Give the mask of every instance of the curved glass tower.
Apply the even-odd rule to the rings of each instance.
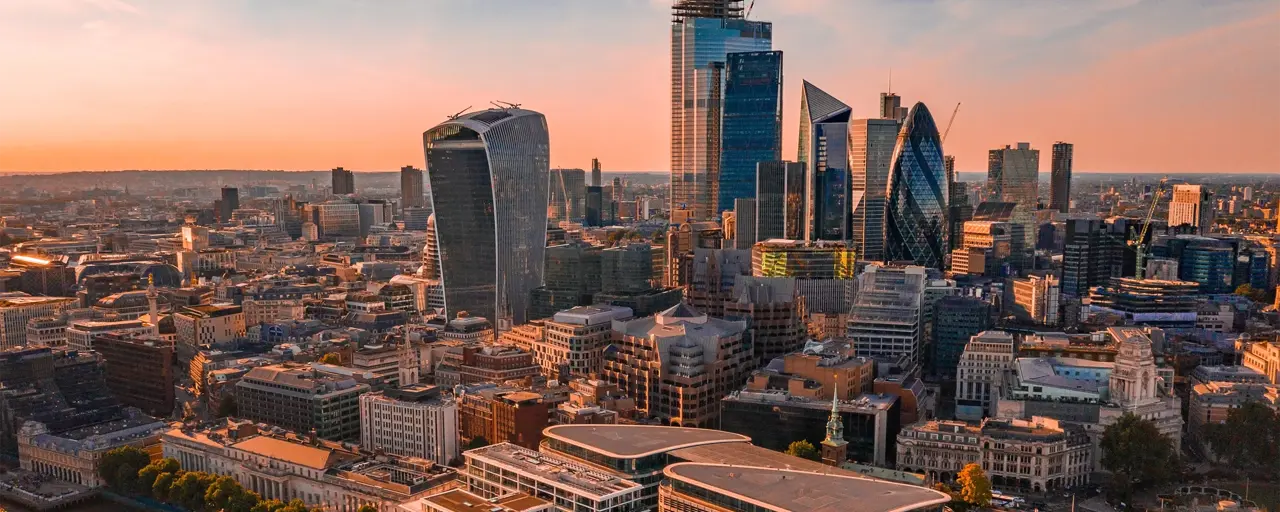
[[[515,108],[477,111],[449,120],[425,132],[423,138],[439,254],[439,273],[444,290],[446,315],[453,317],[463,310],[474,316],[483,316],[497,324],[509,319],[517,324],[525,322],[529,291],[541,285],[546,241],[549,170],[549,137],[545,117],[537,112]]]
[[[887,191],[887,202],[885,216],[885,259],[891,261],[910,261],[916,264],[941,269],[947,246],[947,212],[948,185],[945,177],[943,154],[938,129],[927,107],[922,103],[916,103],[910,110],[900,131],[893,154]]]

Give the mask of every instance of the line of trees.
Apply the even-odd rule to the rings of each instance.
[[[1170,438],[1160,432],[1153,422],[1126,412],[1114,423],[1105,428],[1100,444],[1102,455],[1102,467],[1112,472],[1111,493],[1129,503],[1135,490],[1156,486],[1173,480],[1178,474],[1180,466],[1177,453]]]
[[[1225,422],[1217,424],[1206,424],[1202,433],[1210,449],[1218,460],[1230,463],[1233,467],[1267,474],[1280,475],[1280,414],[1266,405],[1256,401],[1247,401],[1229,412]]]
[[[245,489],[234,477],[213,475],[205,472],[183,470],[176,459],[166,458],[152,462],[146,452],[134,447],[120,447],[107,452],[99,462],[98,473],[111,489],[121,494],[146,497],[194,512],[320,512],[321,508],[311,508],[301,500],[296,499],[286,503],[276,499],[264,500],[258,493]],[[376,508],[364,504],[358,512],[376,512]]]

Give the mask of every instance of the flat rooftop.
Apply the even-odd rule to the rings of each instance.
[[[750,444],[751,438],[739,434],[707,429],[641,425],[556,425],[544,429],[544,436],[559,440],[616,458],[636,458],[688,447],[720,443],[739,443]]]
[[[599,500],[639,490],[642,486],[636,483],[565,458],[526,449],[510,443],[500,443],[464,452],[467,458],[501,466],[506,466],[548,484],[573,488],[579,492]]]
[[[664,474],[670,479],[684,482],[772,510],[783,512],[899,512],[919,509],[948,502],[951,498],[943,493],[924,487],[844,475],[714,464],[680,463],[666,467]]]
[[[851,476],[857,476],[852,472],[834,468],[822,463],[749,444],[713,444],[683,448],[669,452],[670,460],[674,462],[683,462],[703,464],[714,464],[815,472],[826,472]]]
[[[515,493],[504,496],[491,501],[461,489],[454,489],[444,493],[422,498],[419,502],[429,503],[436,508],[456,512],[528,512],[546,510],[551,510],[550,503],[544,500],[522,493]],[[418,512],[430,510],[422,506],[412,508],[413,512]]]

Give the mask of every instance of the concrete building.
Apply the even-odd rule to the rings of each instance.
[[[961,419],[975,421],[991,414],[998,398],[997,389],[1001,383],[1004,371],[1012,365],[1015,356],[1013,336],[1002,331],[986,331],[973,337],[965,347],[957,366],[956,389],[956,416]]]
[[[531,334],[527,336],[511,338],[517,345],[532,353],[536,364],[541,367],[543,375],[549,378],[557,378],[567,370],[568,375],[583,376],[598,375],[604,368],[604,349],[611,342],[613,321],[630,320],[633,316],[629,308],[604,305],[575,307],[556,313],[551,319],[541,322],[541,326],[528,326]]]
[[[357,451],[351,445],[315,439],[310,436],[286,432],[260,431],[252,422],[223,420],[210,425],[173,427],[161,435],[163,455],[178,460],[183,469],[232,477],[246,489],[257,493],[265,500],[301,500],[309,506],[335,511],[352,512],[367,504],[379,512],[399,512],[401,503],[422,498],[457,486],[455,470],[426,460],[388,455],[377,456]]]
[[[92,350],[101,354],[104,360],[106,386],[124,405],[138,408],[151,415],[162,418],[170,417],[174,412],[175,400],[175,378],[173,367],[174,341],[147,335],[134,336],[115,333],[106,333],[97,337]]]
[[[872,357],[905,358],[909,366],[914,366],[922,362],[924,333],[924,295],[927,278],[925,267],[913,266],[893,268],[870,265],[857,278],[857,295],[853,302],[847,325],[847,336],[854,342],[858,355]]]
[[[518,347],[507,345],[486,344],[482,345],[469,345],[450,347],[445,351],[442,361],[435,369],[435,385],[448,386],[486,382],[503,382],[531,377],[541,373],[541,367],[534,363],[534,354]]]
[[[798,350],[802,347],[807,336],[806,324],[807,310],[805,300],[795,287],[796,280],[760,278],[749,276],[739,276],[735,283],[733,293],[735,298],[724,302],[724,318],[746,320],[752,331],[752,341],[755,367],[760,367],[772,360]]]
[[[1086,484],[1094,467],[1090,437],[1083,426],[1044,417],[1035,417],[1028,420],[1003,418],[987,418],[978,426],[952,421],[933,421],[904,429],[897,437],[897,468],[905,471],[925,474],[930,482],[953,482],[961,469],[969,463],[980,463],[995,488],[1039,492],[1052,491]]]
[[[148,452],[157,452],[160,433],[167,428],[166,423],[141,413],[134,409],[126,409],[120,418],[68,430],[59,430],[41,422],[29,421],[18,432],[17,437],[19,465],[22,469],[46,475],[75,484],[93,488],[106,485],[97,471],[103,455],[114,449],[130,445]]]
[[[550,417],[550,408],[543,396],[537,393],[487,384],[472,386],[462,386],[458,399],[459,429],[462,440],[470,442],[482,438],[492,443],[509,443],[529,449],[538,447],[543,438],[542,433]]]
[[[1260,342],[1242,343],[1237,351],[1241,353],[1242,365],[1264,375],[1267,381],[1273,384],[1280,384],[1280,344],[1266,341]]]
[[[241,417],[278,426],[296,432],[314,432],[321,438],[333,440],[355,440],[360,438],[360,420],[359,395],[370,391],[370,385],[356,382],[353,378],[320,373],[307,365],[290,363],[253,368],[236,385],[237,406]]]
[[[1060,286],[1058,278],[1052,275],[1033,275],[1022,278],[1012,278],[1013,284],[1014,299],[1012,307],[1012,313],[1019,322],[1047,326],[1057,326],[1060,322],[1060,308],[1059,304]]]
[[[425,459],[441,465],[447,465],[459,458],[461,454],[459,441],[458,412],[456,401],[450,396],[442,396],[438,387],[416,384],[383,393],[367,393],[360,396],[361,445],[362,449],[406,457]]]
[[[1070,198],[1073,164],[1074,144],[1059,141],[1054,143],[1052,147],[1050,209],[1066,215],[1070,209]]]
[[[1006,145],[1005,148],[989,150],[988,186],[993,193],[993,200],[1015,204],[1010,221],[1023,227],[1021,240],[1014,240],[1015,259],[1025,262],[1025,258],[1036,246],[1036,239],[1038,232],[1035,215],[1039,199],[1039,150],[1031,148],[1029,143],[1019,142],[1016,147]]]
[[[1011,228],[1007,222],[995,221],[968,221],[963,223],[962,239],[959,241],[958,248],[952,251],[951,269],[954,274],[968,274],[995,277],[1003,274],[1003,266],[1011,255],[1012,239]]]
[[[956,375],[957,367],[965,347],[972,337],[993,327],[993,306],[985,300],[975,297],[950,295],[943,297],[934,305],[934,318],[932,360],[928,366],[930,373],[946,378]]]
[[[7,293],[0,297],[0,350],[6,350],[27,345],[27,327],[29,322],[34,319],[59,316],[66,309],[74,306],[76,299],[61,297],[32,297],[25,294],[15,295]]]
[[[1211,203],[1212,193],[1202,185],[1178,184],[1174,185],[1172,201],[1169,206],[1168,226],[1172,228],[1183,225],[1188,225],[1194,228],[1196,233],[1203,235],[1208,233],[1212,224],[1214,216],[1214,209]]]
[[[173,315],[177,344],[176,348],[179,360],[190,360],[196,351],[212,348],[213,344],[229,342],[245,336],[246,332],[245,317],[241,307],[227,304],[209,304],[207,305],[191,306],[178,309]]]
[[[1190,390],[1187,417],[1187,435],[1195,441],[1207,452],[1211,452],[1205,439],[1205,430],[1208,425],[1225,423],[1231,411],[1238,408],[1246,402],[1258,402],[1276,410],[1280,410],[1280,388],[1273,384],[1212,381],[1194,384]]]
[[[827,425],[833,410],[832,400],[796,394],[784,389],[751,390],[748,384],[748,388],[734,393],[722,400],[722,416],[719,426],[723,430],[749,436],[757,446],[784,452],[792,441],[803,439],[819,446],[825,438]],[[843,426],[840,440],[844,441],[847,456],[855,460],[881,466],[891,464],[895,455],[894,440],[900,427],[900,402],[896,395],[852,394],[853,398],[837,400],[834,409]]]
[[[719,413],[719,400],[737,388],[746,378],[753,360],[746,322],[711,318],[684,304],[679,304],[654,316],[612,323],[617,351],[606,354],[603,379],[614,384],[624,393],[636,399],[636,406],[643,413],[670,423],[686,426],[710,426]]]
[[[426,197],[424,193],[424,178],[422,170],[409,166],[404,166],[400,170],[401,207],[421,207],[427,204]]]
[[[306,308],[302,299],[280,299],[276,300],[264,299],[246,299],[242,301],[241,307],[244,314],[244,322],[246,326],[257,325],[282,320],[304,320]]]

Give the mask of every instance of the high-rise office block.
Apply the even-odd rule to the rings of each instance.
[[[941,268],[948,245],[947,201],[948,194],[940,136],[931,114],[923,103],[916,103],[911,109],[898,136],[889,178],[885,220],[885,259],[891,261],[906,261],[933,268]]]
[[[920,363],[922,354],[924,327],[923,323],[924,305],[924,290],[927,279],[926,269],[918,266],[899,268],[884,268],[870,264],[862,274],[858,274],[858,292],[849,314],[847,336],[854,342],[857,355],[861,356],[898,358],[904,356],[910,364]]]
[[[346,170],[342,167],[338,167],[331,170],[331,178],[332,194],[337,195],[355,194],[354,179],[354,175],[352,171]]]
[[[992,305],[983,299],[965,296],[947,296],[940,299],[935,306],[932,359],[929,373],[933,375],[951,377],[955,375],[959,360],[970,338],[993,327]]]
[[[591,169],[590,182],[587,183],[588,186],[603,186],[602,170],[600,162],[598,158],[592,158]]]
[[[944,158],[944,167],[947,178],[949,196],[947,203],[948,236],[949,240],[948,250],[953,251],[961,246],[963,235],[963,224],[972,219],[974,208],[970,203],[967,193],[967,186],[959,180],[955,168],[955,157],[947,154]]]
[[[125,405],[140,408],[148,414],[163,418],[174,414],[175,395],[173,365],[174,341],[150,336],[131,337],[118,332],[109,332],[94,337],[93,350],[101,354],[105,362],[106,387]]]
[[[849,153],[849,133],[850,107],[808,82],[804,80],[801,97],[798,160],[807,164],[807,189],[806,208],[808,215],[805,240],[847,240],[849,236],[850,198]]]
[[[772,23],[744,19],[742,0],[676,0],[672,8],[671,45],[672,92],[671,97],[671,210],[690,210],[695,220],[709,220],[715,217],[721,158],[721,135],[725,63],[730,52],[764,52],[772,49]]]
[[[232,213],[239,208],[239,198],[238,189],[234,187],[222,187],[221,192],[221,198],[219,216],[219,221],[224,222],[229,222],[232,217]]]
[[[356,382],[352,377],[327,374],[313,370],[310,366],[292,363],[252,368],[236,385],[236,397],[239,415],[245,419],[272,424],[295,432],[309,432],[313,430],[322,439],[355,441],[360,439],[360,415],[359,396],[370,391],[369,384]]]
[[[426,205],[426,198],[424,192],[424,180],[423,171],[410,166],[403,166],[400,171],[401,205],[402,208],[414,207],[421,207]]]
[[[757,163],[781,160],[782,82],[782,51],[777,51],[729,53],[726,62],[720,146],[721,156],[718,189],[718,213],[734,208],[734,200],[742,198],[755,199]]]
[[[806,185],[804,162],[774,161],[758,162],[757,169],[756,200],[756,235],[759,240],[768,240],[777,238],[790,239],[799,239],[803,237],[804,230]]]
[[[559,221],[582,222],[585,217],[587,187],[585,170],[580,169],[550,169],[549,196],[549,214],[552,221]]]
[[[1070,206],[1070,194],[1073,166],[1073,144],[1064,142],[1055,142],[1052,148],[1051,179],[1050,208],[1064,214],[1069,212]]]
[[[1108,232],[1107,223],[1099,218],[1069,218],[1065,223],[1065,229],[1061,291],[1063,295],[1078,299],[1088,297],[1092,288],[1106,285],[1110,278],[1121,276],[1121,270],[1117,264],[1117,256],[1120,251],[1124,251],[1122,239]]]
[[[530,290],[542,284],[546,240],[549,169],[549,139],[545,117],[541,113],[515,108],[478,111],[453,118],[425,132],[423,137],[440,249],[441,274],[447,315],[451,317],[462,311],[501,322],[510,320],[519,325],[525,321]]]
[[[573,241],[569,243],[547,247],[545,255],[544,285],[531,291],[529,318],[533,319],[548,318],[560,311],[578,306],[590,304],[593,296],[601,291],[601,248],[581,241]]]
[[[1174,186],[1172,202],[1169,207],[1168,226],[1172,228],[1182,225],[1189,225],[1195,228],[1198,234],[1206,234],[1213,221],[1213,207],[1210,201],[1213,195],[1202,185],[1179,184]]]
[[[415,385],[381,393],[367,393],[359,396],[361,443],[363,449],[405,457],[414,457],[429,460],[437,464],[447,465],[460,456],[458,417],[458,406],[452,396],[441,396],[440,389],[434,386]]]
[[[908,114],[908,108],[901,106],[901,99],[899,95],[891,92],[887,92],[880,95],[880,119],[893,120],[899,123],[903,122]]]
[[[1033,275],[1022,278],[1013,278],[1014,301],[1012,311],[1017,319],[1021,322],[1048,326],[1055,326],[1059,324],[1060,312],[1059,302],[1060,290],[1060,282],[1058,278],[1052,275]]]
[[[872,261],[884,260],[884,223],[887,188],[891,166],[900,123],[894,119],[857,119],[850,122],[850,142],[849,161],[851,185],[851,199],[850,242],[862,259]]]
[[[591,227],[598,227],[604,225],[604,212],[603,210],[604,198],[603,188],[599,186],[586,186],[584,225]]]
[[[749,250],[758,240],[758,235],[756,231],[757,217],[757,200],[750,198],[739,198],[735,200],[734,210],[735,214],[734,219],[734,249]]]
[[[1016,148],[1007,145],[1003,148],[990,150],[988,176],[989,186],[995,194],[993,200],[1016,204],[1009,221],[1022,227],[1022,241],[1019,245],[1021,253],[1028,253],[1034,250],[1038,233],[1035,212],[1038,203],[1039,179],[1039,150],[1031,148],[1029,143],[1019,142]],[[1019,254],[1014,257],[1025,259],[1027,254]]]

